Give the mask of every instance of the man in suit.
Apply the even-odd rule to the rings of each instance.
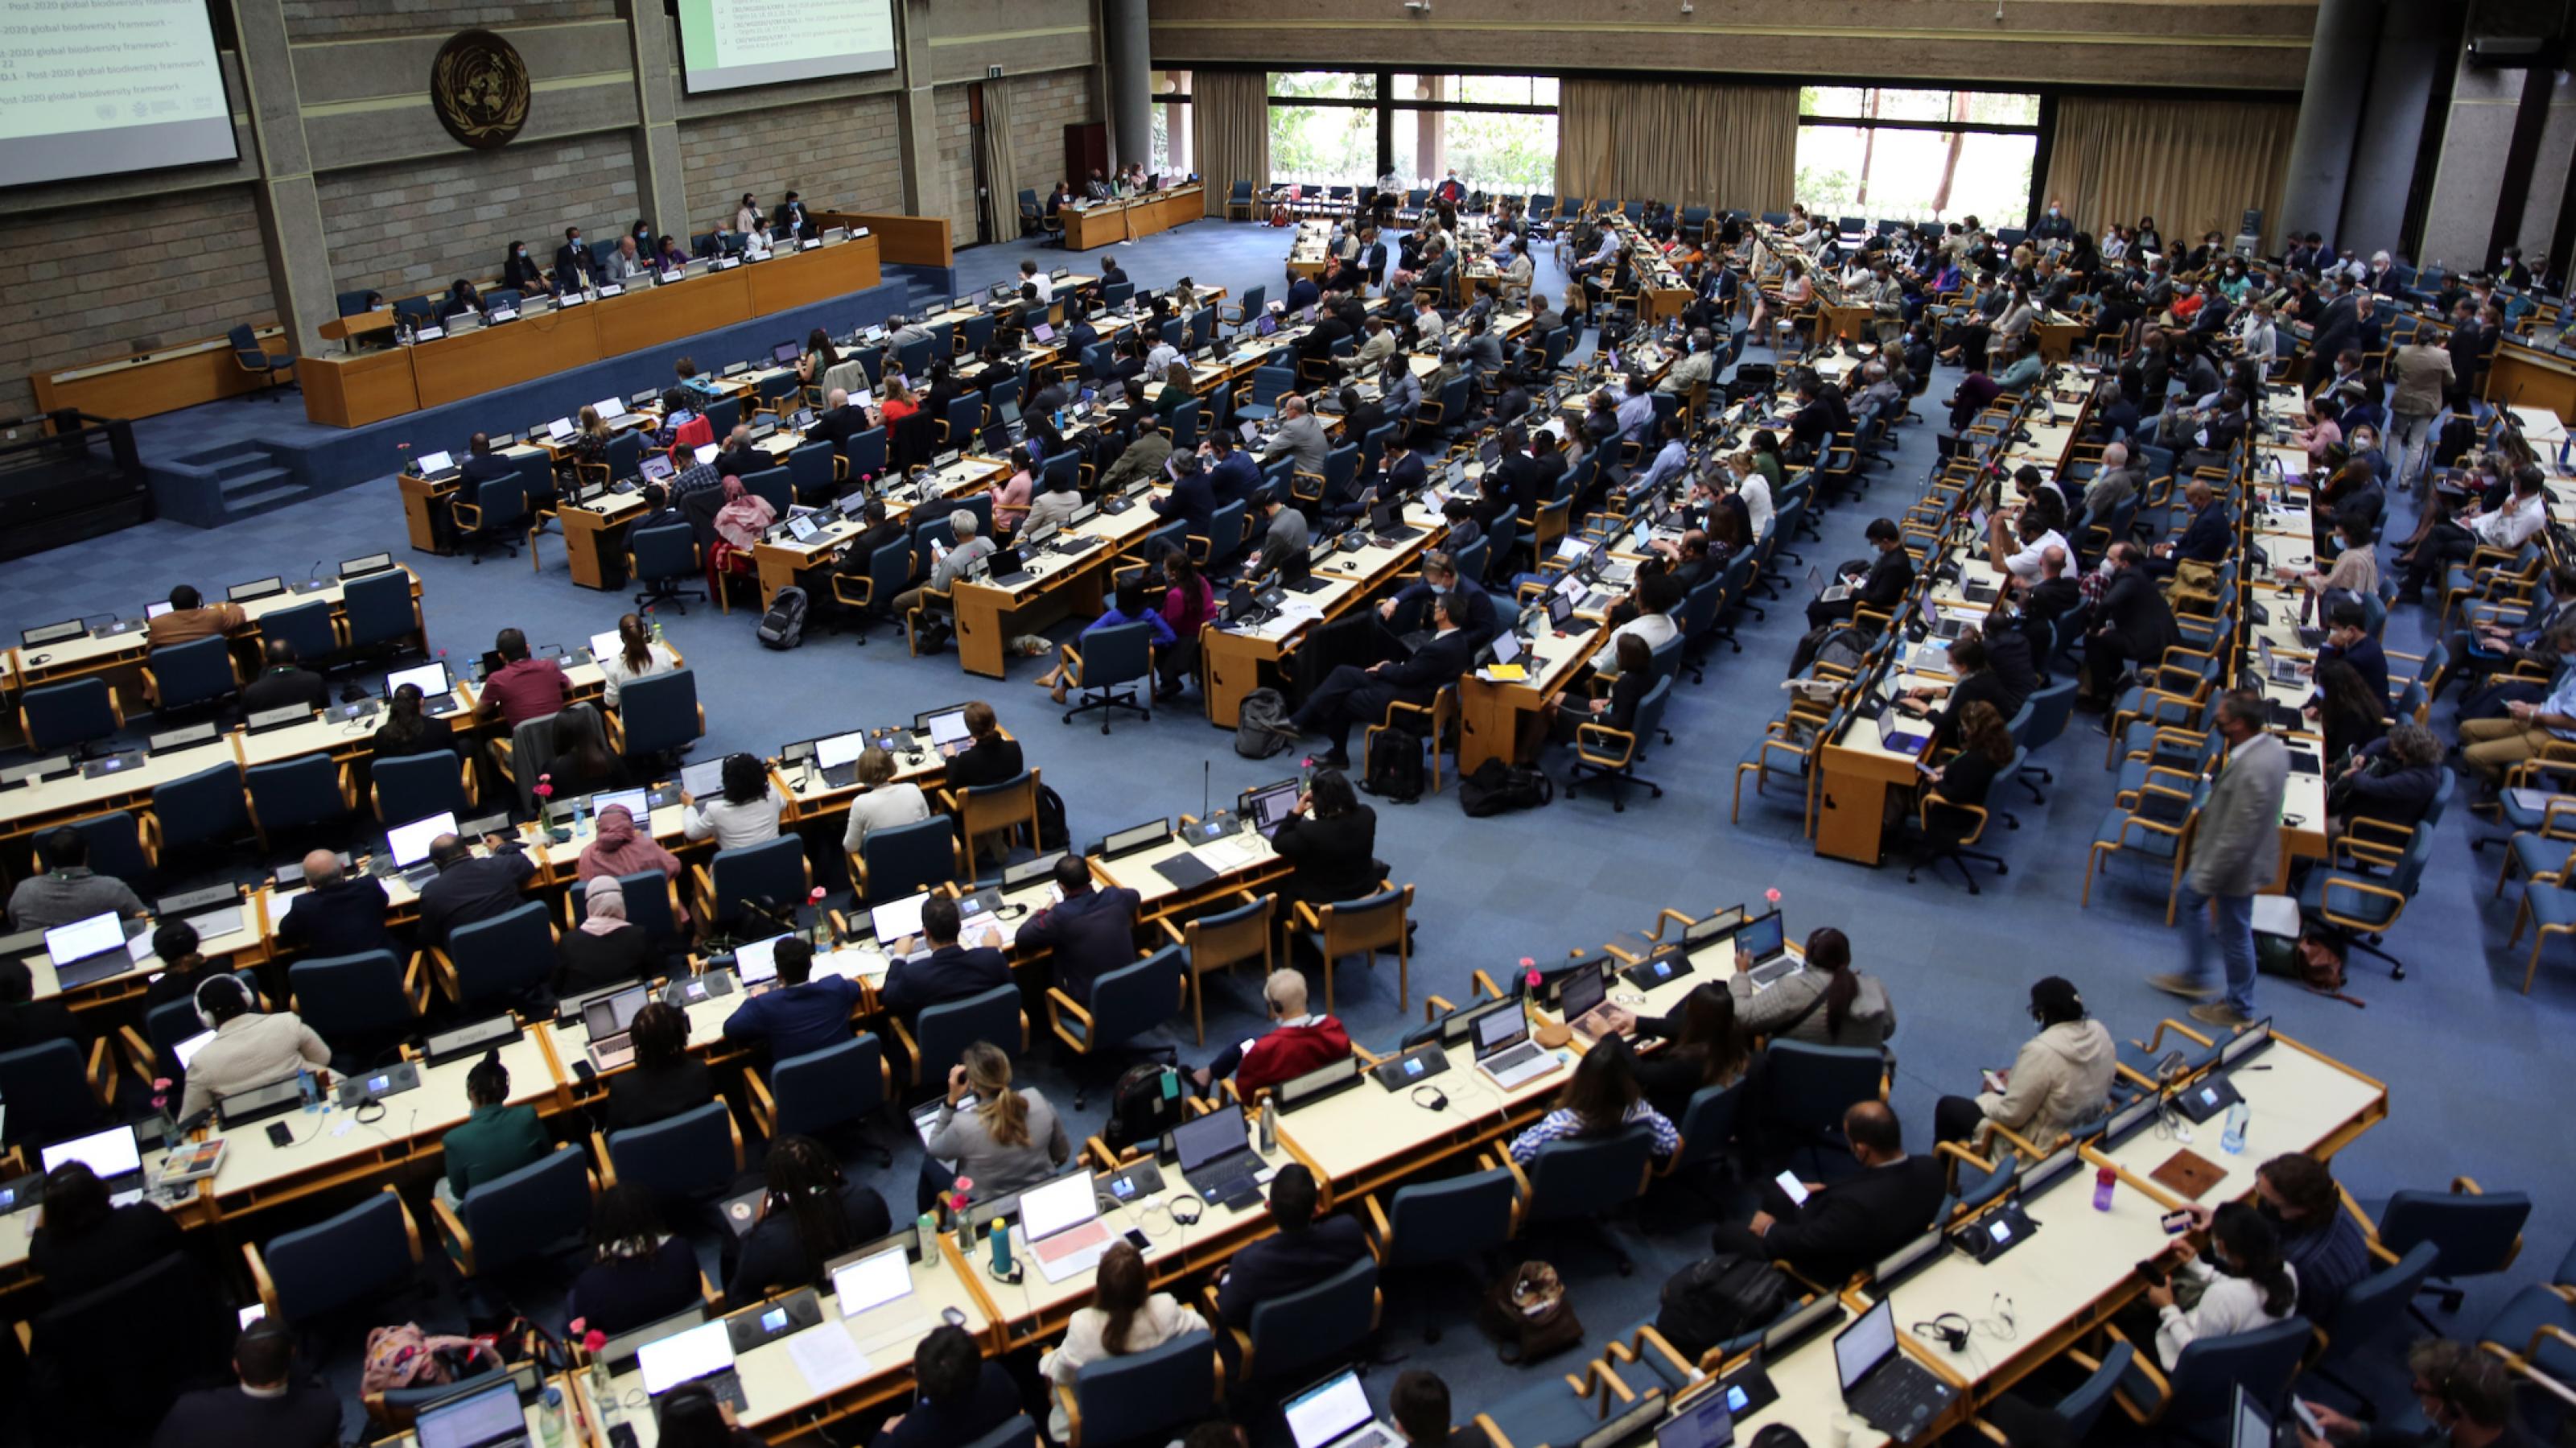
[[[987,926],[972,946],[960,944],[960,916],[956,900],[936,896],[923,905],[921,941],[931,952],[925,957],[896,963],[879,994],[883,1005],[910,1025],[922,1009],[969,996],[1012,983],[1010,968],[1000,948],[999,930]]]
[[[567,227],[565,241],[555,255],[553,272],[555,288],[559,293],[577,291],[595,284],[595,268],[589,249],[582,241],[579,226]]]
[[[1914,581],[1912,561],[1902,545],[1901,532],[1892,520],[1881,516],[1866,526],[1865,539],[1877,552],[1860,584],[1848,586],[1844,596],[1830,601],[1820,596],[1808,605],[1807,616],[1811,629],[1850,619],[1857,608],[1865,607],[1878,614],[1889,614]]]
[[[1172,455],[1168,461],[1173,483],[1168,492],[1148,499],[1152,511],[1161,518],[1186,520],[1190,535],[1213,539],[1212,515],[1218,506],[1212,479],[1196,452]]]
[[[467,457],[459,464],[461,490],[466,500],[471,501],[482,482],[508,478],[516,472],[515,464],[493,450],[488,433],[477,431],[469,440]]]
[[[1417,604],[1426,607],[1435,599],[1454,599],[1460,607],[1461,628],[1467,637],[1470,651],[1480,648],[1500,631],[1501,623],[1491,595],[1480,586],[1464,581],[1458,572],[1453,553],[1436,548],[1423,555],[1421,578],[1378,603],[1379,617],[1391,625],[1400,611]]]
[[[2265,727],[2268,709],[2260,692],[2238,689],[2220,696],[2214,723],[2228,744],[2227,758],[2202,809],[2180,895],[2177,919],[2204,918],[2207,929],[2187,927],[2186,965],[2182,972],[2151,975],[2147,983],[2170,993],[2202,1001],[2189,1011],[2195,1020],[2231,1028],[2251,1023],[2256,965],[2251,915],[2255,896],[2272,888],[2280,857],[2279,827],[2289,765],[2284,741]],[[2209,985],[2208,950],[2215,940],[2225,964],[2223,999],[2207,999],[2220,993]]]
[[[1517,509],[1516,524],[1531,525],[1541,504],[1549,498],[1552,489],[1537,445],[1527,439],[1517,425],[1505,425],[1496,438],[1501,455],[1485,477],[1481,498],[1475,508],[1476,520],[1491,535],[1506,509]]]
[[[1931,1225],[1946,1192],[1937,1156],[1907,1154],[1896,1115],[1881,1101],[1856,1102],[1843,1114],[1843,1133],[1860,1173],[1830,1185],[1808,1184],[1804,1202],[1793,1201],[1775,1182],[1763,1185],[1761,1207],[1748,1222],[1719,1224],[1711,1238],[1714,1251],[1738,1253],[1756,1260],[1780,1260],[1816,1283],[1840,1282],[1923,1233]]]
[[[273,709],[295,706],[317,711],[329,703],[329,686],[320,674],[300,667],[294,644],[282,638],[270,638],[264,646],[264,671],[241,689],[241,707],[245,717]]]
[[[1318,1285],[1369,1254],[1361,1223],[1351,1214],[1316,1219],[1318,1188],[1310,1169],[1295,1161],[1280,1168],[1270,1186],[1269,1203],[1276,1234],[1252,1243],[1236,1254],[1218,1282],[1218,1310],[1227,1326],[1248,1329],[1255,1307]]]
[[[1359,257],[1359,265],[1371,287],[1383,286],[1386,273],[1388,258],[1386,245],[1376,227],[1368,227],[1361,232],[1362,250]]]
[[[1455,681],[1468,667],[1473,650],[1465,629],[1467,606],[1459,590],[1434,598],[1434,635],[1405,660],[1375,664],[1365,669],[1346,664],[1337,666],[1289,720],[1300,733],[1323,733],[1332,743],[1321,763],[1334,768],[1348,768],[1348,734],[1353,724],[1382,723],[1388,703],[1397,701],[1426,706],[1440,688]]]
[[[1381,461],[1383,473],[1382,493],[1393,494],[1408,493],[1421,487],[1427,479],[1427,467],[1422,457],[1400,434],[1390,438],[1385,446]]]
[[[2215,565],[2225,558],[2232,542],[2232,532],[2224,507],[2208,483],[2197,478],[2185,486],[2185,499],[2193,512],[2183,532],[2177,540],[2155,546],[2155,556],[2145,561],[2148,572],[2159,577],[2172,574],[2184,560]]]
[[[1051,949],[1054,984],[1078,1002],[1087,1001],[1092,982],[1102,974],[1135,962],[1134,930],[1141,897],[1132,887],[1096,887],[1084,857],[1068,851],[1058,860],[1052,878],[1061,898],[1057,903],[1039,911],[1020,927],[1015,944],[1026,950]]]
[[[1216,429],[1202,442],[1199,449],[1216,505],[1221,507],[1239,500],[1248,508],[1262,486],[1260,468],[1250,455],[1237,449],[1234,436],[1227,429]]]
[[[392,948],[385,926],[390,899],[381,883],[365,874],[352,878],[342,872],[337,855],[328,850],[313,850],[303,860],[305,891],[293,897],[276,929],[279,940],[308,959],[320,959]]]
[[[871,1448],[938,1448],[981,1441],[1020,1413],[1018,1393],[1007,1370],[997,1361],[986,1360],[972,1335],[955,1324],[943,1324],[921,1340],[915,1351],[916,1393],[903,1410],[887,1420],[872,1441]]]
[[[2452,372],[2447,402],[2453,412],[2466,413],[2489,354],[2496,348],[2500,333],[2501,311],[2491,305],[2482,309],[2473,301],[2463,301],[2454,311],[2455,320],[2448,347]]]
[[[833,388],[827,393],[827,409],[816,419],[812,432],[814,436],[830,443],[837,452],[845,453],[850,438],[869,429],[871,423],[863,409],[852,406],[847,388]]]
[[[2386,700],[2390,693],[2389,664],[2379,640],[2366,631],[2367,610],[2359,599],[2347,597],[2334,601],[2327,614],[2327,637],[2315,654],[2316,665],[2338,659],[2358,671],[2374,699]]]
[[[798,192],[788,190],[771,217],[774,225],[792,228],[791,235],[800,241],[818,235],[818,229],[811,220]]]
[[[2358,346],[2361,331],[2358,294],[2350,286],[2330,278],[2320,284],[2320,291],[2332,293],[2313,329],[2309,345],[2309,362],[2305,379],[2308,392],[2313,396],[2333,377],[2335,360],[2343,350]]]
[[[2113,545],[2109,554],[2113,574],[2095,609],[2094,628],[2085,645],[2086,682],[2081,698],[2099,707],[2105,707],[2129,669],[2158,663],[2180,636],[2172,611],[2146,566],[2143,550],[2136,543],[2124,540]]]
[[[517,840],[496,833],[484,837],[490,853],[478,857],[454,834],[443,834],[431,843],[430,858],[438,872],[418,893],[417,944],[430,948],[447,948],[455,929],[497,917],[525,902],[520,888],[534,873],[536,868]]]
[[[1295,352],[1301,363],[1312,362],[1329,371],[1332,349],[1338,343],[1353,336],[1354,332],[1338,310],[1343,293],[1335,291],[1321,293],[1321,304],[1316,322],[1295,345]],[[1306,371],[1301,364],[1301,375]]]
[[[1284,456],[1292,459],[1292,467],[1297,471],[1321,475],[1331,442],[1320,423],[1312,416],[1308,402],[1302,395],[1290,394],[1281,399],[1279,418],[1260,455],[1260,461],[1265,464]]]
[[[828,976],[818,981],[812,978],[813,946],[791,934],[778,940],[773,953],[778,986],[744,1001],[726,1019],[722,1029],[727,1041],[749,1047],[766,1047],[771,1063],[808,1053],[849,1039],[852,1013],[865,1000],[864,985],[853,977]],[[955,906],[949,902],[953,922]]]
[[[728,435],[713,465],[721,475],[741,478],[777,465],[772,456],[753,446],[749,440],[750,429],[748,425],[737,424]]]
[[[293,1331],[283,1324],[263,1317],[240,1332],[230,1357],[237,1384],[186,1392],[173,1403],[151,1439],[154,1448],[331,1448],[340,1441],[340,1402],[317,1381],[296,1374]]]

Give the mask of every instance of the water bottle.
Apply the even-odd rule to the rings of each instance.
[[[302,1098],[302,1110],[307,1114],[319,1112],[322,1107],[321,1097],[316,1077],[310,1069],[299,1072],[299,1079]]]
[[[562,1391],[559,1387],[549,1386],[544,1392],[540,1417],[541,1437],[548,1448],[555,1448],[565,1439],[566,1417]]]
[[[622,1422],[623,1412],[613,1389],[605,1362],[594,1361],[590,1368],[590,1397],[597,1408],[600,1429],[604,1435]]]
[[[2231,1154],[2241,1153],[2245,1145],[2250,1108],[2240,1099],[2229,1108],[2221,1141],[2222,1149]]]
[[[2095,1211],[2106,1212],[2112,1210],[2114,1194],[2118,1179],[2118,1170],[2109,1166],[2102,1166],[2097,1173],[2093,1204]]]
[[[1277,1149],[1276,1106],[1273,1100],[1264,1098],[1258,1121],[1259,1133],[1259,1152],[1265,1156],[1275,1154]]]
[[[920,1213],[916,1224],[919,1243],[925,1252],[933,1250],[935,1246],[937,1227],[936,1210],[925,1210]]]
[[[574,834],[578,837],[589,833],[589,815],[590,801],[588,795],[575,800]]]

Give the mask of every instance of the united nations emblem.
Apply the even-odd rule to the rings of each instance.
[[[504,146],[518,134],[527,118],[532,93],[524,59],[507,40],[487,30],[461,31],[444,44],[433,63],[430,91],[436,115],[450,134],[464,146],[486,149]]]

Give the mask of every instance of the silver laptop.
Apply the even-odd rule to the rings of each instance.
[[[1748,974],[1756,993],[1763,991],[1802,968],[1802,961],[1786,952],[1784,922],[1779,912],[1773,911],[1748,921],[1733,934],[1735,948],[1750,961]]]
[[[1390,1448],[1405,1441],[1392,1427],[1379,1422],[1355,1370],[1347,1368],[1287,1398],[1281,1409],[1297,1448]]]
[[[630,1033],[633,1019],[653,996],[649,986],[638,985],[590,1002],[584,1007],[583,1016],[587,1036],[586,1055],[593,1067],[603,1072],[624,1066],[634,1060],[635,1050]]]
[[[1025,1249],[1050,1283],[1060,1282],[1093,1268],[1118,1237],[1098,1217],[1097,1199],[1089,1171],[1078,1169],[1047,1184],[1021,1192],[1018,1204]]]
[[[1559,1063],[1554,1054],[1531,1040],[1525,1010],[1501,1009],[1478,1018],[1473,1024],[1473,1041],[1477,1069],[1502,1088],[1509,1090],[1558,1068]]]

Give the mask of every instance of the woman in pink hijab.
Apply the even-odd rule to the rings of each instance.
[[[718,539],[707,564],[712,584],[728,573],[748,574],[753,570],[752,553],[764,532],[776,521],[776,511],[766,499],[749,492],[738,476],[726,476],[721,483],[725,501],[712,522]]]
[[[668,879],[676,879],[682,871],[681,861],[640,830],[625,805],[611,805],[598,813],[595,839],[583,849],[577,864],[577,879],[586,882],[600,876],[620,877],[650,870],[658,871]],[[684,907],[674,905],[676,922],[685,925],[687,920]]]

